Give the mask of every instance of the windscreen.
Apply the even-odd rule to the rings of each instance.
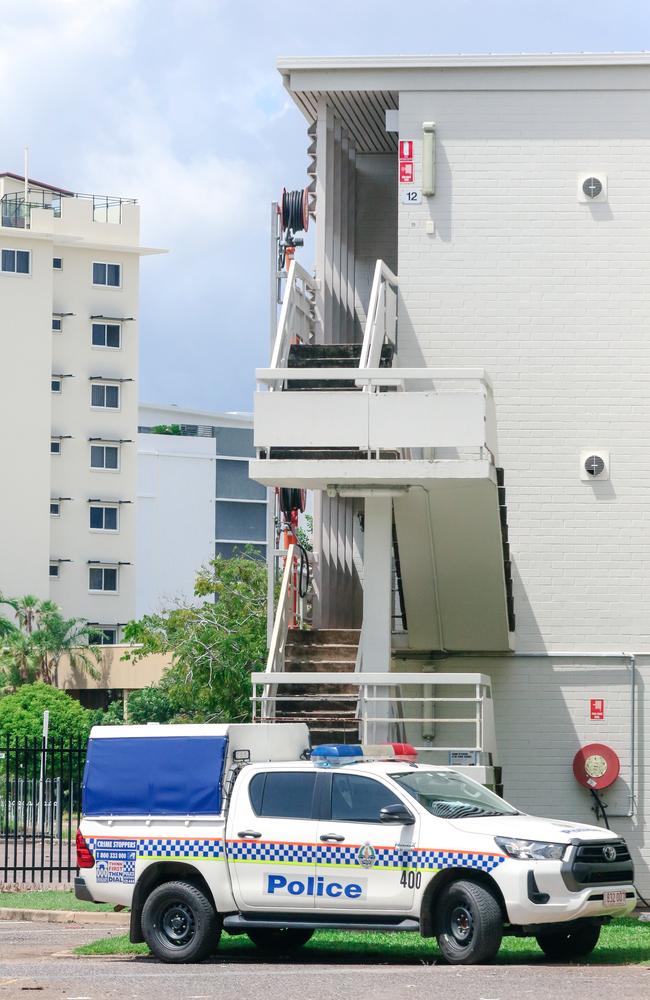
[[[89,740],[82,794],[82,811],[85,816],[100,816],[219,815],[222,806],[221,783],[228,738],[224,736],[180,737],[152,737],[98,738]]]
[[[391,778],[421,805],[434,815],[445,819],[507,815],[515,815],[519,812],[498,796],[481,785],[454,772],[418,770],[392,774]]]

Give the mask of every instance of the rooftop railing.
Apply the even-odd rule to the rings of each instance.
[[[62,205],[64,200],[70,198],[92,201],[92,211],[93,221],[118,224],[122,223],[122,205],[127,204],[137,204],[136,199],[128,199],[111,196],[77,193],[69,193],[50,191],[39,189],[28,189],[26,200],[23,192],[11,192],[4,195],[0,202],[1,225],[5,227],[27,229],[31,228],[31,210],[35,208],[40,209],[51,210],[54,218],[60,218],[62,214]]]

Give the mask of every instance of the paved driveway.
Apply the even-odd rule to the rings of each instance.
[[[303,964],[297,961],[289,966],[248,959],[217,959],[195,966],[164,966],[150,959],[71,959],[55,955],[99,936],[96,928],[4,922],[0,923],[0,999],[26,997],[32,993],[45,1000],[102,1000],[113,997],[148,1000],[297,1000],[339,1000],[343,995],[353,1000],[435,1000],[551,1000],[637,1000],[650,995],[650,970],[639,967],[592,967],[530,966],[459,968],[418,965],[349,965],[342,954],[324,964]],[[109,936],[107,927],[100,936]]]

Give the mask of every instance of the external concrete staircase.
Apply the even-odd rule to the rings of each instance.
[[[327,742],[355,742],[359,736],[357,718],[356,720],[358,687],[345,685],[336,688],[336,701],[331,692],[317,685],[294,685],[284,690],[293,697],[279,696],[276,705],[276,721],[306,722],[309,727],[313,744]],[[289,630],[285,653],[285,671],[309,673],[342,673],[354,671],[360,636],[360,630],[344,629],[299,630]]]

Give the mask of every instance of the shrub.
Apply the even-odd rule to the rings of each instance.
[[[39,739],[42,735],[43,715],[44,710],[49,710],[49,737],[54,740],[87,740],[92,720],[92,713],[82,707],[80,703],[64,692],[41,682],[21,686],[15,693],[4,696],[0,701],[0,747],[9,739],[18,741]]]

